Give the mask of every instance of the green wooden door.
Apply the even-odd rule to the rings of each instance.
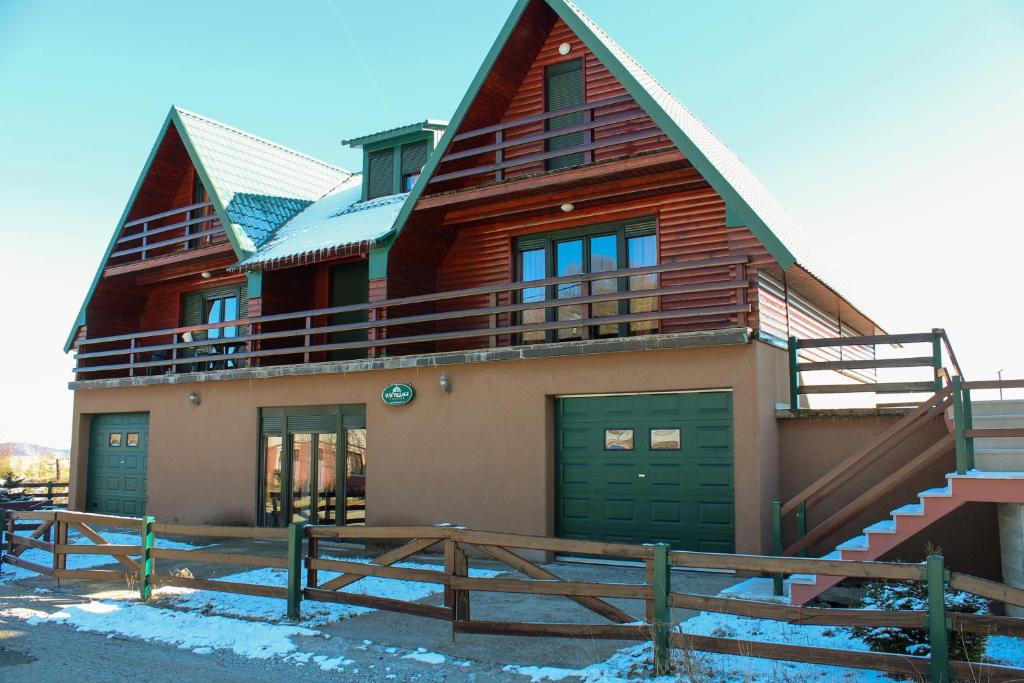
[[[369,303],[369,274],[367,260],[359,262],[339,265],[331,269],[331,294],[330,303],[331,307]],[[368,339],[367,329],[336,332],[330,334],[330,344],[363,341]],[[366,310],[332,314],[331,324],[336,325],[366,322],[369,318]],[[367,357],[367,348],[334,350],[330,352],[330,360],[346,360]]]
[[[92,418],[88,466],[88,477],[86,510],[93,513],[138,516],[145,514],[147,495],[148,436],[148,413],[97,414]]]
[[[677,549],[716,552],[734,552],[734,507],[732,409],[730,392],[686,393],[561,398],[557,400],[556,485],[556,533],[562,537],[630,543],[667,542]]]

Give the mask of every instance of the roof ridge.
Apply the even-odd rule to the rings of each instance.
[[[351,178],[354,173],[344,168],[311,156],[294,149],[260,136],[184,108],[172,104],[172,108],[180,114],[193,117],[255,141],[336,171],[348,174]]]

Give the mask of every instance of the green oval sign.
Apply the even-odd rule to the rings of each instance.
[[[384,388],[381,395],[382,399],[385,404],[394,406],[407,404],[412,401],[415,395],[415,391],[412,386],[405,384],[393,384]]]

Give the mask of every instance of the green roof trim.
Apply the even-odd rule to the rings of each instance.
[[[630,94],[710,184],[724,199],[730,220],[747,227],[764,245],[782,267],[787,268],[797,261],[794,254],[715,164],[691,138],[667,110],[637,78],[618,53],[622,50],[605,36],[596,32],[596,25],[568,0],[518,0],[455,112],[448,127],[423,171],[421,180],[413,187],[410,196],[398,217],[392,235],[378,246],[390,246],[403,228],[465,116],[508,39],[530,2],[544,2],[567,24],[623,85]]]
[[[350,139],[342,140],[342,144],[355,148],[371,145],[382,142],[389,142],[393,140],[413,133],[443,131],[448,127],[448,121],[429,119],[424,121],[394,128]]]
[[[243,252],[222,204],[188,138],[186,130],[179,117],[177,107],[172,107],[164,121],[116,226],[78,313],[64,345],[65,354],[71,349],[79,328],[86,323],[86,311],[102,276],[103,271],[120,235],[127,217],[138,197],[139,192],[149,172],[158,150],[170,127],[174,126],[203,184],[210,196],[212,203],[237,257],[241,258]]]

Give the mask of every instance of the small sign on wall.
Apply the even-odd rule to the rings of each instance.
[[[382,399],[385,404],[395,406],[407,404],[412,401],[415,395],[415,391],[412,386],[405,384],[392,384],[384,388],[381,395]]]

